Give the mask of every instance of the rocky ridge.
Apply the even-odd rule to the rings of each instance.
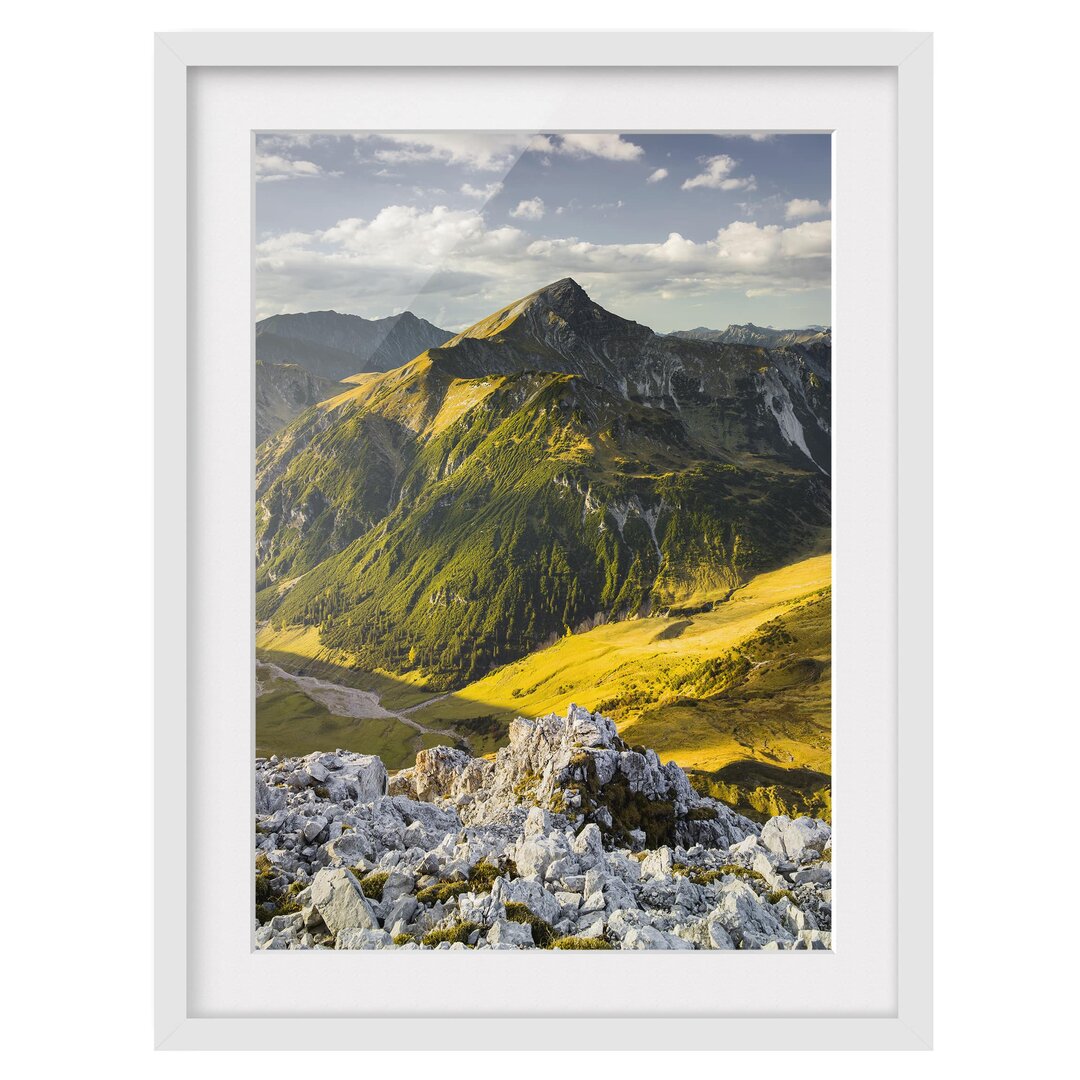
[[[708,341],[729,344],[741,344],[772,348],[779,348],[797,345],[831,345],[831,328],[817,325],[799,329],[776,329],[772,327],[760,327],[748,322],[747,324],[730,324],[725,330],[717,330],[704,327],[672,332],[669,336],[678,338]]]
[[[261,949],[522,949],[826,949],[831,947],[831,829],[819,819],[777,817],[760,826],[694,791],[680,767],[661,764],[654,751],[625,745],[609,719],[572,705],[567,716],[514,721],[509,743],[491,761],[443,746],[419,753],[414,767],[390,777],[379,758],[340,751],[256,760],[256,946]]]

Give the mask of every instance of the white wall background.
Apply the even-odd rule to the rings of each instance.
[[[26,1056],[20,1072],[52,1075],[99,1066],[118,1076],[203,1075],[258,1076],[331,1064],[262,1055],[153,1055],[151,1048],[151,675],[151,195],[152,31],[170,29],[259,28],[604,28],[615,11],[619,28],[764,28],[901,28],[936,33],[936,454],[937,458],[936,1051],[924,1059],[846,1054],[799,1064],[790,1057],[725,1063],[743,1068],[826,1068],[835,1076],[927,1074],[1041,1072],[1070,1041],[1071,951],[1076,938],[1074,833],[1076,584],[1074,575],[1076,344],[1073,339],[1076,233],[1072,40],[1048,0],[1016,6],[830,2],[757,5],[736,11],[674,1],[640,14],[627,4],[556,0],[528,8],[499,3],[383,5],[164,0],[158,3],[22,5],[7,16],[1,73],[4,104],[4,499],[4,785],[0,793],[9,838],[1,904],[7,916],[8,1057]],[[469,1056],[424,1061],[354,1059],[346,1065],[364,1070],[434,1068],[449,1076],[523,1065]],[[711,1066],[636,1055],[604,1061],[605,1072]],[[528,1057],[546,1071],[581,1067]]]

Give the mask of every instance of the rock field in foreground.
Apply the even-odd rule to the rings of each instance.
[[[697,795],[676,764],[661,765],[654,751],[626,746],[610,720],[571,705],[568,716],[513,721],[509,743],[490,762],[444,746],[419,753],[415,766],[390,777],[379,758],[342,752],[256,760],[256,946],[261,949],[466,949],[827,949],[831,947],[831,829],[820,819],[775,817],[761,827],[714,800]]]

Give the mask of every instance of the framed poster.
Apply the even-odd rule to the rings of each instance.
[[[929,1043],[929,443],[929,36],[896,34],[784,34],[618,35],[620,67],[596,65],[593,34],[455,35],[450,66],[443,34],[166,34],[159,39],[159,660],[159,1002],[162,1045],[391,1045],[403,1024],[430,1045],[487,1044],[651,1045],[673,1024],[687,1044],[825,1046],[921,1046]],[[512,72],[490,63],[506,36],[525,62]],[[176,845],[186,845],[185,889],[177,889]]]

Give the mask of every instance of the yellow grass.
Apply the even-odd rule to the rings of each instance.
[[[594,709],[604,701],[644,687],[644,683],[664,682],[708,658],[719,656],[753,633],[760,625],[789,611],[792,602],[831,584],[831,555],[820,555],[755,578],[712,611],[691,615],[641,619],[607,624],[582,634],[565,637],[550,647],[501,668],[447,698],[425,707],[417,716],[451,722],[483,714],[536,716],[564,711],[570,702]],[[635,719],[639,709],[614,717],[621,726]]]

